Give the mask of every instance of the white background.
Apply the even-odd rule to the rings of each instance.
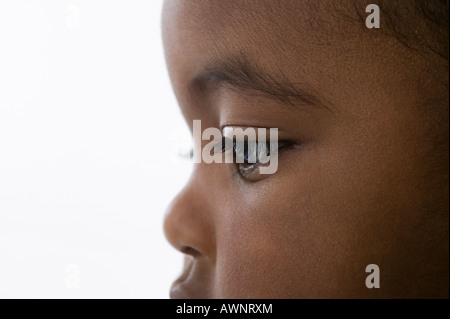
[[[190,176],[191,164],[177,159],[177,152],[189,143],[190,137],[176,104],[165,67],[160,32],[161,0],[52,0],[0,0],[0,298],[167,298],[170,285],[181,270],[182,257],[164,239],[162,225],[165,209]]]

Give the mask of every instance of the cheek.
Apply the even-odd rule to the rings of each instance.
[[[298,159],[285,164],[277,174],[246,189],[247,197],[237,196],[228,199],[228,203],[234,203],[219,213],[221,217],[216,230],[217,242],[216,295],[225,298],[308,298],[315,297],[326,298],[360,296],[365,294],[365,268],[368,264],[381,262],[382,257],[372,251],[389,251],[392,235],[390,225],[383,225],[385,239],[379,240],[380,225],[383,221],[398,222],[387,214],[391,211],[385,207],[386,197],[377,180],[377,173],[365,167],[367,161],[350,161],[346,154],[354,154],[354,150],[328,148],[301,154]]]
[[[301,238],[296,238],[289,235],[290,230],[285,222],[275,216],[280,212],[266,206],[266,210],[256,209],[235,211],[233,218],[224,222],[218,231],[217,256],[217,293],[221,298],[272,298],[289,297],[288,293],[292,293],[293,298],[298,290],[297,283],[301,278],[298,267],[293,260],[298,260],[295,256],[298,250],[296,243],[301,242]]]
[[[328,197],[324,185],[333,185],[331,175],[327,181],[320,178],[320,173],[315,166],[315,174],[308,174],[306,170],[293,169],[294,174],[281,171],[278,176],[274,176],[262,186],[247,190],[253,195],[239,201],[230,201],[236,205],[221,213],[222,218],[217,229],[217,295],[227,298],[296,298],[334,296],[336,287],[346,288],[340,284],[339,276],[334,276],[337,268],[347,257],[346,252],[349,246],[348,232],[338,231],[335,216],[341,214],[339,205]]]
[[[407,281],[408,269],[413,269],[414,260],[420,260],[418,253],[404,248],[420,243],[421,238],[417,233],[422,194],[421,181],[417,177],[424,168],[415,144],[409,143],[402,132],[411,132],[411,128],[405,129],[405,123],[380,123],[361,125],[359,131],[352,130],[336,132],[335,138],[324,145],[299,153],[280,163],[278,172],[266,180],[244,187],[225,201],[229,203],[220,213],[221,219],[216,229],[217,243],[216,294],[221,297],[237,298],[306,297],[334,298],[371,297],[389,296],[402,288],[400,283]],[[378,264],[383,271],[385,285],[383,290],[370,290],[365,287],[366,265]]]

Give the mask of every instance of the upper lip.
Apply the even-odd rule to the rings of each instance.
[[[194,279],[192,277],[195,267],[194,262],[194,258],[190,257],[186,257],[185,262],[183,273],[181,275],[172,285],[170,291],[170,299],[188,299],[193,297],[193,292],[191,288],[190,282]]]

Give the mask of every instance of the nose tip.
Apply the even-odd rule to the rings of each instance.
[[[195,257],[202,255],[207,256],[211,256],[214,248],[212,237],[212,232],[208,215],[204,213],[205,211],[204,205],[192,194],[192,190],[188,185],[171,203],[166,212],[164,223],[164,232],[168,241],[174,248],[183,253]]]
[[[185,229],[188,225],[178,211],[177,204],[177,199],[176,198],[172,204],[169,207],[166,213],[164,221],[164,233],[166,238],[171,245],[176,249],[184,254],[194,256],[201,254],[197,249],[193,247],[193,241]]]

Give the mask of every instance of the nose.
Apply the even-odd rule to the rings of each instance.
[[[172,202],[167,211],[164,222],[164,232],[167,239],[172,246],[181,252],[196,257],[205,256],[214,259],[215,249],[212,213],[208,208],[208,204],[203,196],[201,196],[201,188],[192,178],[185,187]]]

